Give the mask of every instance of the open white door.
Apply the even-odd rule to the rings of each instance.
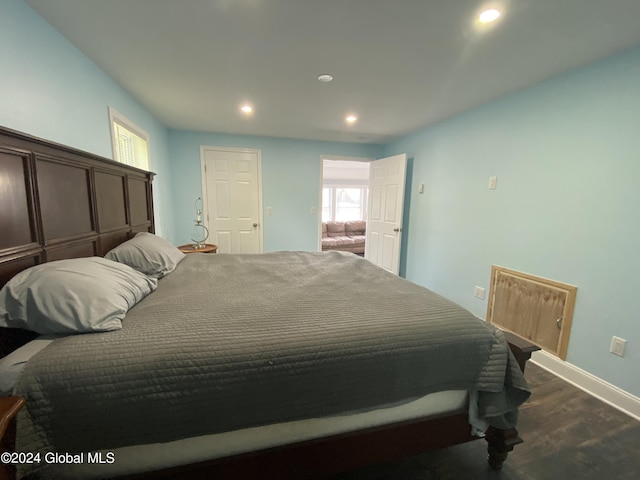
[[[399,271],[404,196],[406,173],[406,154],[402,154],[378,160],[372,162],[370,168],[368,215],[366,233],[365,258],[377,265],[397,275]]]

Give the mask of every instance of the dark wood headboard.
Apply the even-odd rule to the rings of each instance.
[[[141,170],[92,154],[0,127],[0,288],[17,273],[32,266],[54,260],[92,256],[103,256],[111,249],[130,238],[137,232],[155,232],[152,193],[153,173]],[[1,329],[0,344],[6,342],[6,329]]]

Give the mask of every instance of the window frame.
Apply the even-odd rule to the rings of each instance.
[[[117,124],[139,138],[146,142],[146,168],[139,165],[139,159],[136,158],[135,165],[129,165],[137,168],[147,171],[152,171],[151,166],[150,137],[148,133],[112,107],[108,107],[109,115],[109,124],[113,159],[114,161],[128,165],[130,164],[121,160],[119,156],[118,139],[116,134],[116,130],[113,124]]]
[[[324,197],[324,189],[331,189],[331,200],[330,204],[331,218],[330,220],[325,220],[323,215],[324,213],[324,201],[322,201],[321,218],[323,222],[330,221],[335,221],[337,206],[336,208],[337,200],[337,189],[356,189],[361,190],[361,196],[362,200],[361,209],[361,214],[362,218],[359,220],[366,220],[368,213],[368,185],[350,183],[349,181],[343,182],[335,182],[324,183],[322,187],[322,197]]]

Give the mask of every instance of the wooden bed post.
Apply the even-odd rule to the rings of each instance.
[[[487,459],[490,466],[495,470],[500,470],[510,451],[512,451],[515,445],[522,443],[523,441],[519,436],[516,429],[503,430],[490,426],[486,433],[485,438],[488,444],[488,455]]]
[[[485,433],[485,439],[488,444],[488,455],[487,459],[490,466],[495,470],[500,470],[507,457],[509,452],[513,450],[514,446],[523,442],[515,428],[506,430],[500,429],[490,426]],[[526,364],[534,351],[541,350],[539,347],[516,335],[505,331],[504,333],[510,348],[522,372],[524,373]]]

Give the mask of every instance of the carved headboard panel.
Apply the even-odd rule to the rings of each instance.
[[[0,288],[18,272],[37,264],[55,260],[91,256],[101,256],[139,231],[155,232],[152,193],[152,173],[124,165],[105,158],[53,143],[0,127]]]

